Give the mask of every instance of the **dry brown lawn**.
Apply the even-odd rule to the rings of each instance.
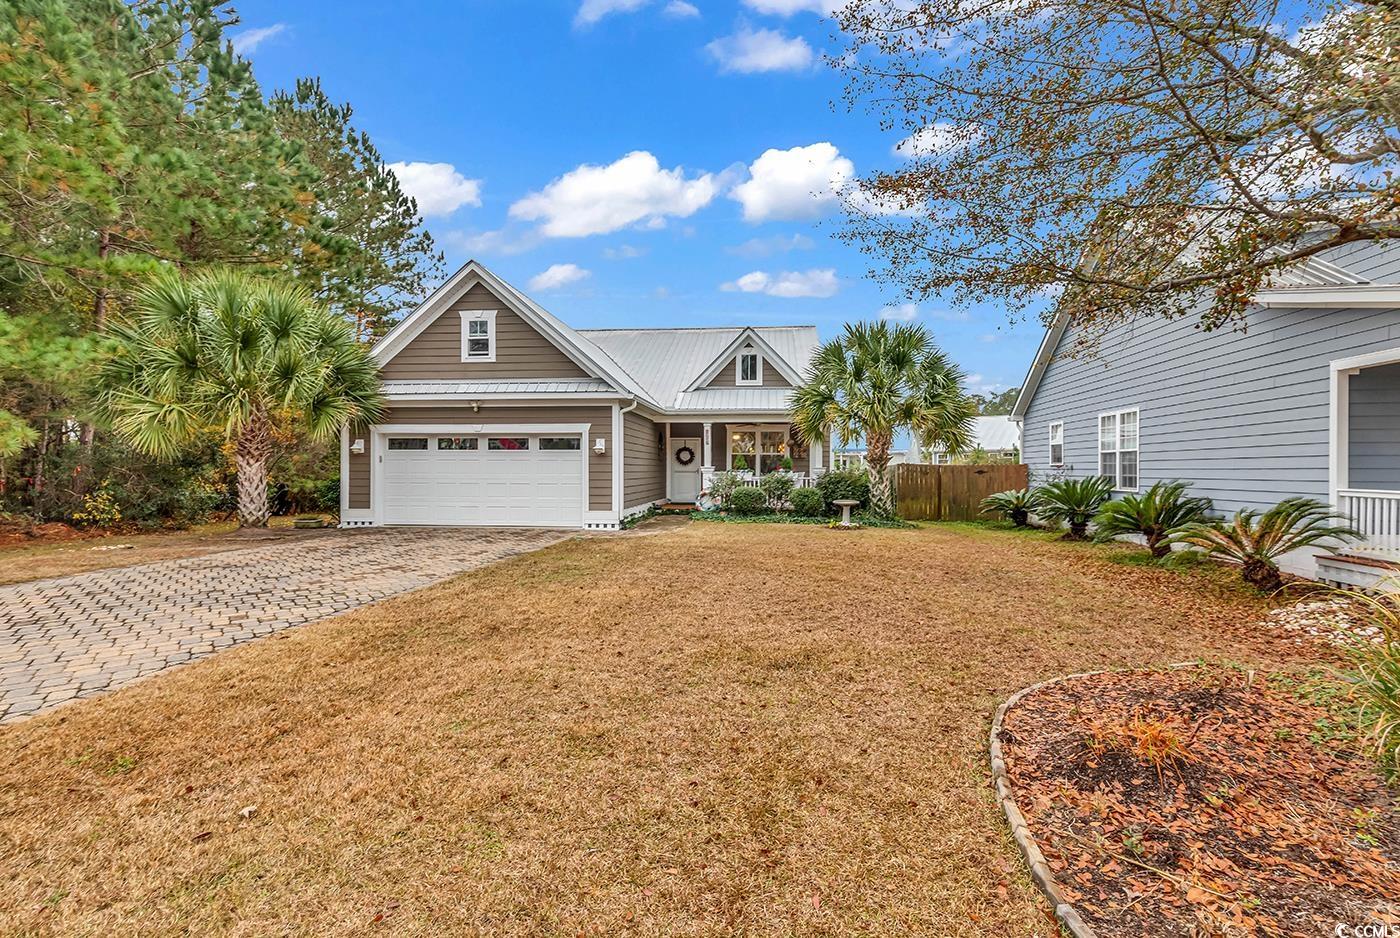
[[[575,539],[358,612],[253,643],[108,696],[0,731],[0,921],[17,934],[340,934],[1021,935],[1054,933],[988,790],[985,737],[994,706],[1025,684],[1071,671],[1205,658],[1272,664],[1277,652],[1250,635],[1262,603],[1225,585],[1224,571],[1172,572],[1108,563],[1105,550],[968,527],[847,533],[814,527],[699,524],[656,537]]]
[[[272,529],[264,531],[238,531],[233,523],[209,524],[191,530],[76,538],[50,543],[43,542],[0,547],[0,586],[156,561],[198,556],[252,546],[266,538],[317,536],[317,531],[292,531],[289,519],[276,518]]]

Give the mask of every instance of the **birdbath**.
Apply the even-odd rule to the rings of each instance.
[[[853,526],[851,520],[851,509],[860,504],[858,500],[846,499],[835,499],[832,503],[842,509],[842,519],[839,527],[848,528]]]

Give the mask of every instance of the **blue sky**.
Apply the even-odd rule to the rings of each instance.
[[[838,241],[840,180],[899,163],[899,134],[882,132],[871,114],[845,109],[840,76],[821,61],[822,52],[837,50],[833,24],[818,13],[828,0],[487,0],[385,3],[380,0],[248,0],[235,4],[242,22],[232,33],[266,89],[290,86],[297,76],[318,75],[331,98],[354,105],[357,125],[367,131],[416,197],[451,269],[476,256],[575,327],[813,324],[829,339],[846,321],[875,318],[888,310],[924,323],[971,376],[974,391],[1019,385],[1041,334],[1037,322],[1011,324],[1001,308],[955,309],[950,303],[924,302],[911,309],[895,289],[866,278],[871,259]]]

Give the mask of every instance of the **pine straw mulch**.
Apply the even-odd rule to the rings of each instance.
[[[1019,807],[1068,900],[1099,933],[1149,936],[1331,934],[1338,923],[1398,923],[1394,901],[1400,894],[1400,806],[1372,762],[1336,724],[1320,685],[1281,671],[1267,677],[1230,668],[1182,668],[1173,670],[1106,673],[1057,682],[1029,694],[1007,713],[1000,738]]]

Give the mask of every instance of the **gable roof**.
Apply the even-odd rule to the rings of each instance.
[[[624,394],[653,404],[657,404],[617,361],[477,261],[469,260],[372,347],[371,354],[381,364],[390,360],[452,305],[454,301],[477,283],[485,285],[494,295],[588,374],[605,381]]]
[[[686,389],[693,391],[704,387],[716,378],[720,372],[734,360],[740,349],[748,345],[756,346],[766,362],[771,363],[790,384],[795,386],[801,383],[801,376],[763,338],[754,327],[744,327],[734,338],[690,384]]]
[[[1315,255],[1304,259],[1273,275],[1254,297],[1255,304],[1268,308],[1383,308],[1400,307],[1400,284],[1373,282],[1355,270],[1319,255]],[[1047,328],[1012,409],[1012,419],[1019,421],[1023,418],[1068,326],[1067,315],[1058,312]],[[1400,254],[1400,245],[1386,244],[1380,250]]]
[[[725,394],[737,389],[696,389],[701,378],[713,367],[715,374],[746,337],[760,346],[766,356],[790,382],[796,385],[820,344],[815,326],[734,327],[580,330],[578,334],[624,365],[653,398],[666,410],[738,409],[771,410],[785,409],[790,388],[741,388],[745,395]]]

